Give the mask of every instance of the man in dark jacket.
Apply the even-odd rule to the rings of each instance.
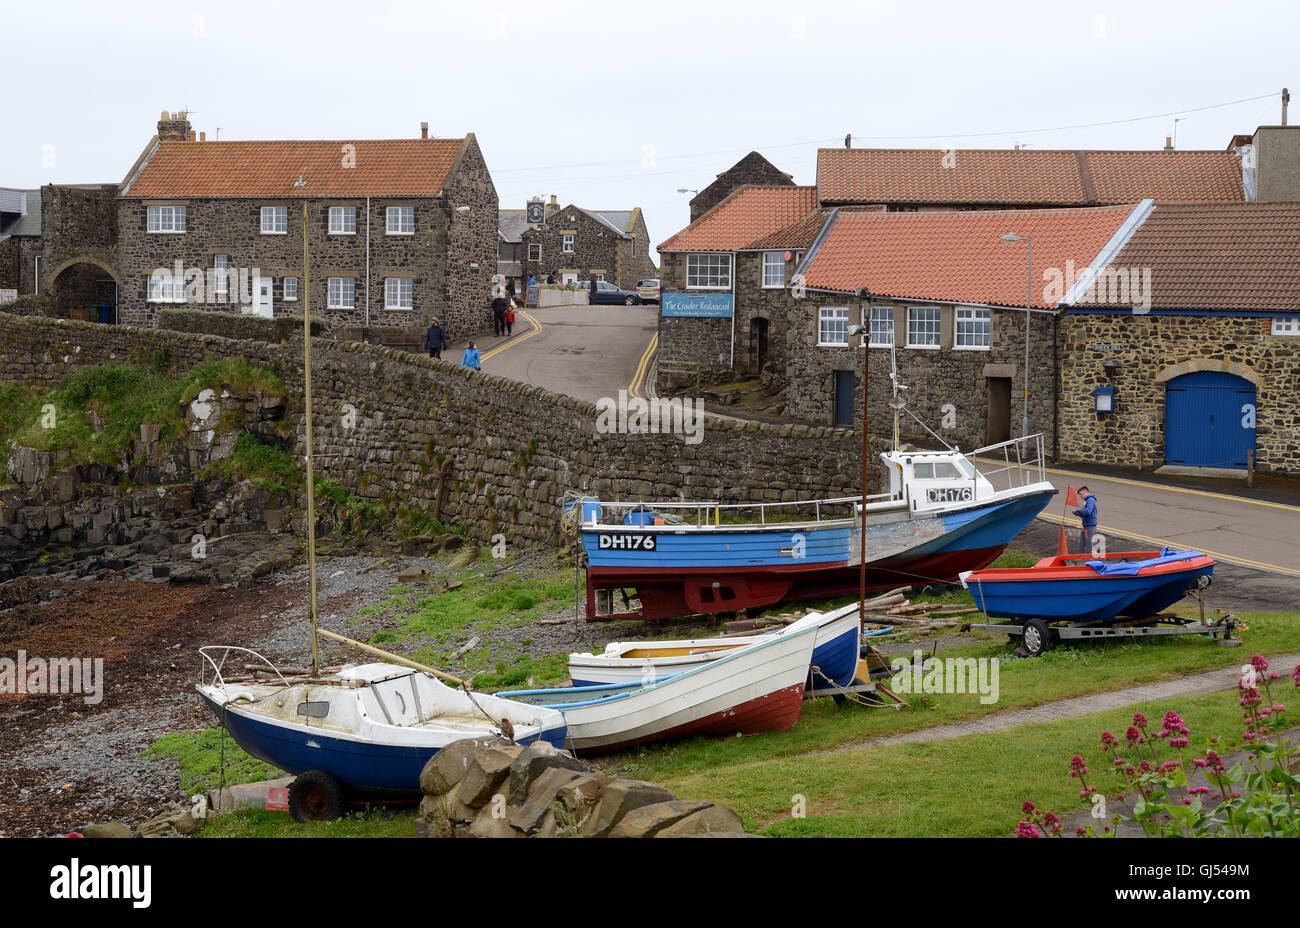
[[[426,334],[425,343],[430,357],[440,359],[442,350],[446,345],[446,335],[437,318],[434,317]]]
[[[1082,507],[1074,510],[1074,514],[1081,518],[1080,549],[1080,554],[1096,554],[1093,549],[1094,539],[1097,534],[1098,518],[1097,499],[1086,486],[1080,486],[1078,496],[1083,502]]]
[[[495,297],[492,302],[494,336],[502,336],[506,334],[506,329],[505,314],[508,307],[508,300],[503,297]]]

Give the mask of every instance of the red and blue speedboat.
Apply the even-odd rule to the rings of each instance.
[[[1195,587],[1207,585],[1213,572],[1214,559],[1196,550],[1175,550],[1167,547],[1157,552],[1133,552],[1104,555],[1061,555],[1042,559],[1031,568],[983,569],[964,576],[962,581],[972,594],[977,607],[991,617],[1084,623],[1103,623],[1125,618],[1140,619],[1156,616]]]
[[[889,451],[880,456],[889,479],[889,491],[874,496],[771,503],[733,504],[676,501],[615,503],[589,497],[568,501],[565,517],[577,525],[587,560],[587,618],[652,619],[733,611],[858,594],[862,547],[862,513],[865,504],[867,580],[868,591],[956,581],[961,573],[988,566],[1047,505],[1056,491],[1042,470],[1042,437],[1036,435],[966,454],[956,451]],[[1009,466],[981,471],[989,457],[1002,457]],[[614,597],[621,590],[626,611],[616,613]],[[632,608],[630,590],[640,604]]]

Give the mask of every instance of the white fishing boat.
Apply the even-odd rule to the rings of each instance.
[[[560,710],[568,727],[568,746],[577,753],[598,753],[628,748],[639,744],[680,737],[748,734],[792,728],[799,717],[818,626],[818,619],[807,616],[787,628],[690,670],[650,682],[503,692],[501,698]]]
[[[573,686],[607,685],[638,682],[655,679],[695,669],[735,651],[766,640],[772,633],[751,636],[664,641],[618,642],[608,644],[601,654],[571,653],[567,661]],[[851,684],[856,674],[860,652],[860,634],[859,603],[854,603],[825,613],[812,612],[803,617],[818,623],[807,684],[809,690],[833,686],[845,687]]]

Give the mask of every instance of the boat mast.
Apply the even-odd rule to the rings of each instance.
[[[866,513],[868,454],[868,387],[870,331],[869,326],[869,316],[870,292],[865,288],[859,288],[861,333],[863,352],[862,442],[861,456],[860,555],[859,636],[865,627],[866,575]]]
[[[308,237],[308,215],[307,204],[304,200],[303,213],[304,280],[305,285],[304,304],[304,376],[306,409],[305,418],[305,444],[306,454],[308,566],[309,574],[311,635],[311,677],[319,677],[319,655],[317,631],[318,622],[315,547],[313,448],[311,355],[310,298],[311,293]]]

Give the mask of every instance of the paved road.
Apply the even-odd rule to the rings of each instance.
[[[593,403],[602,396],[616,398],[620,389],[628,389],[638,377],[643,378],[646,351],[657,332],[657,306],[585,306],[532,309],[518,312],[514,335],[508,342],[488,335],[478,340],[483,370]]]
[[[1157,546],[1167,545],[1199,550],[1221,561],[1300,579],[1300,506],[1209,491],[1071,471],[1065,468],[1048,468],[1047,476],[1061,493],[1038,519],[1066,527],[1071,550],[1076,551],[1079,521],[1064,505],[1067,486],[1087,485],[1098,499],[1100,533]]]

